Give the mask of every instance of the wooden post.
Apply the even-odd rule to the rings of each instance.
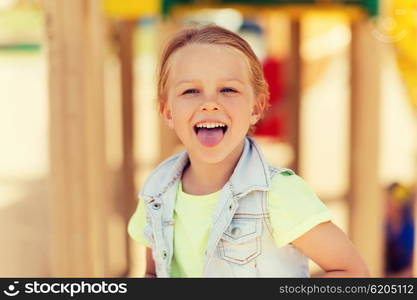
[[[162,117],[159,118],[160,154],[160,162],[172,155],[176,146],[181,145],[181,142],[174,131],[167,126],[164,121]],[[160,34],[158,38],[159,47],[159,55],[158,60],[161,55],[164,48],[169,40],[173,36],[176,31],[180,29],[178,25],[179,21],[171,18],[158,24],[158,31]]]
[[[350,235],[354,244],[366,262],[373,277],[380,277],[383,273],[383,239],[384,229],[383,225],[384,219],[382,194],[379,179],[379,170],[378,161],[379,157],[380,107],[380,61],[378,40],[373,37],[367,20],[361,20],[352,24],[351,65],[351,102],[350,113],[351,133],[350,166],[350,193],[349,202],[350,224]]]
[[[103,277],[106,273],[106,226],[105,218],[108,201],[105,153],[103,82],[103,26],[100,11],[100,0],[75,0],[67,1],[45,0],[47,34],[49,53],[50,151],[50,199],[49,203],[51,236],[51,276],[78,277]]]
[[[122,163],[119,175],[118,186],[117,190],[121,193],[119,199],[123,199],[123,205],[118,206],[121,210],[125,222],[126,228],[129,220],[134,212],[137,203],[136,196],[136,190],[134,182],[135,163],[134,154],[134,89],[133,84],[134,46],[134,32],[136,21],[128,19],[117,22],[117,35],[119,43],[119,56],[121,67],[121,86],[122,102],[121,106],[122,110]],[[126,273],[122,276],[127,276],[129,272],[129,267],[131,264],[131,260],[129,248],[129,240],[126,230],[126,248],[127,266]]]
[[[300,171],[300,120],[301,98],[301,59],[300,50],[301,26],[299,16],[293,16],[290,22],[290,43],[288,77],[287,81],[288,91],[288,99],[289,103],[287,105],[289,112],[289,135],[288,139],[293,150],[293,160],[289,167],[297,173]]]

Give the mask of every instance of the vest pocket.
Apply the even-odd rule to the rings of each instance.
[[[221,240],[221,254],[223,259],[238,264],[245,264],[247,263],[256,257],[261,253],[262,220],[256,219],[233,219],[231,223],[223,234]]]

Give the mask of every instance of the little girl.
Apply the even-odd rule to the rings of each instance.
[[[331,222],[331,215],[328,209],[300,177],[291,170],[272,166],[264,158],[259,147],[249,134],[267,107],[268,87],[264,79],[260,63],[248,43],[234,33],[217,26],[210,25],[202,27],[182,30],[170,41],[162,56],[158,85],[158,97],[161,114],[169,127],[175,131],[186,150],[165,160],[149,175],[139,195],[139,205],[128,226],[129,236],[147,248],[146,277],[309,277],[308,257],[317,263],[325,272],[322,277],[369,277],[366,266],[352,244],[343,232]]]

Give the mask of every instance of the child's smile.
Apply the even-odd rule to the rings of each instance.
[[[227,125],[221,122],[215,121],[211,121],[207,120],[207,121],[198,122],[194,127],[194,129],[201,144],[207,147],[211,147],[215,146],[220,143],[223,137],[227,130]]]
[[[193,44],[179,49],[172,56],[169,66],[169,75],[167,89],[167,101],[163,114],[169,126],[174,129],[191,157],[207,163],[220,163],[230,155],[239,154],[243,147],[243,142],[250,126],[256,123],[259,117],[256,108],[256,100],[252,86],[249,64],[245,56],[235,49],[223,45]]]

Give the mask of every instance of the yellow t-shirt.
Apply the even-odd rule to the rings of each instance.
[[[278,247],[285,246],[320,223],[331,220],[332,216],[330,211],[300,176],[286,172],[282,172],[273,177],[271,190],[268,195],[268,208],[275,241]],[[171,268],[171,277],[201,277],[203,268],[204,256],[211,227],[211,218],[219,193],[218,192],[207,195],[190,195],[183,192],[181,184],[179,184],[174,212],[174,253]],[[139,201],[138,208],[130,220],[128,226],[129,235],[136,241],[147,247],[151,247],[144,237],[143,230],[146,221],[143,201]]]

